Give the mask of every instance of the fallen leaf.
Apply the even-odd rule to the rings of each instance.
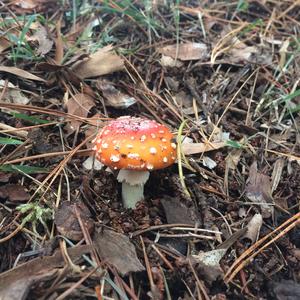
[[[16,14],[35,13],[45,11],[49,12],[55,9],[58,4],[56,0],[14,0],[16,1],[11,1],[10,6],[11,10],[12,8]]]
[[[45,256],[36,258],[29,261],[0,274],[0,300],[12,300],[27,299],[27,295],[32,285],[42,280],[46,280],[58,271],[62,267],[65,265],[65,258],[61,252],[57,251],[53,256]],[[90,253],[92,249],[92,247],[88,245],[83,245],[68,249],[68,254],[71,260],[76,262],[80,259],[82,255]]]
[[[208,49],[206,44],[202,43],[198,43],[190,42],[189,43],[169,45],[162,48],[157,48],[158,52],[174,59],[178,59],[183,61],[196,60],[202,60],[207,57],[208,53]]]
[[[92,170],[92,169],[96,170],[100,170],[102,169],[104,165],[97,159],[93,156],[88,157],[82,164],[83,166],[86,170]]]
[[[280,69],[283,69],[286,63],[286,59],[288,51],[288,48],[290,44],[290,38],[287,38],[283,43],[279,51],[280,57],[279,65]]]
[[[107,101],[107,105],[116,108],[122,109],[127,108],[136,103],[137,102],[135,98],[125,94],[117,90],[112,84],[107,81],[103,80],[104,81],[99,81],[97,82],[97,86],[101,91],[104,97]]]
[[[103,262],[107,262],[113,265],[118,271],[122,276],[124,276],[132,272],[138,272],[146,270],[139,260],[136,253],[134,245],[130,241],[128,237],[120,233],[108,229],[104,227],[97,231],[94,236],[94,242],[96,250],[100,257]]]
[[[31,73],[24,70],[20,69],[16,67],[4,66],[0,66],[0,72],[6,72],[17,76],[31,80],[46,82],[46,80],[42,79],[42,78],[32,74]]]
[[[86,59],[79,62],[78,64],[74,65],[72,69],[77,76],[82,79],[99,76],[112,73],[120,70],[124,69],[124,61],[119,56],[115,54],[112,50],[113,49],[111,45],[105,47],[90,55],[90,57]]]
[[[2,36],[0,38],[0,53],[1,53],[11,46],[11,43],[6,37]]]
[[[183,64],[180,60],[176,60],[169,56],[163,55],[162,56],[160,60],[161,65],[164,67],[175,67],[179,68],[179,67],[183,66]]]
[[[276,300],[296,300],[300,299],[300,284],[292,280],[283,280],[280,282],[275,282],[271,281],[270,286],[271,293],[274,294]]]
[[[37,4],[38,6],[38,1],[34,0],[16,0],[18,1],[14,1],[14,4],[20,7],[21,8],[28,10],[26,9],[32,9],[36,8]]]
[[[79,93],[68,99],[67,104],[66,103],[68,113],[71,114],[81,117],[85,118],[88,114],[90,109],[95,105],[94,99],[90,96],[86,94],[80,93]],[[81,123],[81,121],[75,120],[71,120],[70,125],[71,125],[71,129],[76,130],[80,127]]]
[[[244,238],[250,239],[252,243],[256,242],[259,236],[260,231],[263,221],[262,215],[258,213],[251,218],[251,219],[247,225],[247,231],[244,236]]]
[[[41,273],[34,275],[28,276],[28,275],[18,280],[13,281],[7,286],[3,287],[3,289],[0,288],[0,299],[3,300],[13,300],[26,299],[31,286],[32,286],[37,283],[48,280],[52,279],[57,274],[58,270],[58,269],[49,270],[45,268]]]
[[[4,95],[2,99],[4,102],[8,102],[13,103],[26,105],[27,104],[30,102],[30,99],[25,96],[20,90],[19,88],[14,85],[10,82],[7,83],[7,86],[5,80],[0,80],[0,92],[6,85],[6,90]]]
[[[271,188],[272,193],[276,190],[281,178],[284,166],[285,166],[285,160],[281,158],[280,158],[278,159],[277,159],[274,165],[272,175],[272,190]]]
[[[59,65],[60,65],[63,59],[64,54],[64,50],[62,37],[61,30],[61,19],[59,19],[59,20],[56,24],[56,30],[57,36],[55,40],[55,62]]]
[[[205,280],[211,283],[212,282],[216,280],[225,273],[223,271],[220,265],[220,261],[226,253],[227,249],[216,249],[206,252],[201,252],[197,255],[192,255],[192,263],[197,263],[197,267]]]
[[[190,224],[193,226],[198,222],[199,222],[200,217],[196,208],[193,202],[190,202],[189,205],[180,200],[181,199],[165,196],[161,201],[166,217],[168,225],[169,224],[174,224],[179,223]]]
[[[241,148],[239,149],[234,149],[228,153],[228,154],[225,160],[226,162],[226,168],[233,170],[235,170],[240,160],[241,155],[243,151],[243,149]]]
[[[30,198],[30,194],[25,190],[24,186],[19,185],[15,184],[7,184],[3,186],[0,186],[0,198],[13,202],[19,202],[28,201]]]
[[[257,163],[255,160],[250,167],[249,174],[246,184],[245,193],[247,198],[251,201],[260,206],[262,212],[263,218],[268,218],[272,216],[273,212],[273,205],[272,207],[273,201],[272,194],[270,177],[257,171]]]
[[[10,178],[11,178],[12,174],[10,173],[8,173],[0,172],[0,182],[3,183],[8,183]]]
[[[219,149],[225,146],[226,146],[226,142],[212,142],[208,143],[183,143],[182,146],[182,150],[185,155],[188,155],[200,153],[211,151]]]
[[[203,156],[202,160],[203,166],[208,167],[206,168],[212,169],[216,167],[217,165],[217,164],[214,160],[207,156]]]
[[[81,219],[83,223],[91,234],[93,230],[94,226],[94,222],[92,218],[89,210],[83,202],[77,202],[73,203],[65,201],[61,205],[56,211],[54,219],[55,224],[59,233],[68,238],[75,241],[79,241],[83,238],[83,234],[77,217],[75,209],[77,209],[79,213]]]
[[[247,228],[245,227],[240,229],[234,233],[221,244],[217,246],[217,249],[225,249],[227,250],[239,239],[247,232]]]
[[[237,38],[233,38],[231,46],[229,51],[228,52],[229,58],[231,62],[236,63],[247,61],[252,61],[254,56],[258,53],[258,48],[255,46],[248,46]]]
[[[51,51],[53,45],[53,41],[48,38],[48,34],[46,28],[40,25],[38,29],[35,33],[29,40],[33,41],[37,41],[39,44],[39,46],[37,50],[36,50],[38,55],[44,55]]]

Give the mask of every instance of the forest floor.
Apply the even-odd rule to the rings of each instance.
[[[79,1],[12,0],[1,2],[0,77],[0,299],[277,299],[300,299],[300,88],[300,1],[165,1],[161,0]],[[121,187],[116,178],[116,173],[95,160],[92,141],[99,130],[111,120],[121,116],[132,116],[152,119],[170,128],[177,144],[177,162],[168,168],[152,171],[144,190],[145,198],[133,209],[124,209],[121,198]]]

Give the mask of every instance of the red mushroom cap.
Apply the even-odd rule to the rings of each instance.
[[[164,168],[174,163],[176,156],[176,145],[173,140],[173,135],[167,127],[152,120],[127,116],[124,116],[112,121],[101,130],[94,141],[95,145],[96,157],[104,164],[115,169],[150,170],[159,169]]]

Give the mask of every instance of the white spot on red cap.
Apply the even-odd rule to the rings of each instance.
[[[164,138],[160,139],[163,141],[161,142],[166,142],[168,141]]]
[[[154,166],[152,164],[148,163],[146,167],[148,170],[153,170]]]
[[[168,158],[167,157],[163,157],[163,162],[166,163],[168,162]]]
[[[161,134],[164,134],[165,131],[163,130],[159,130],[160,135]]]
[[[176,149],[176,144],[175,143],[171,143],[171,147],[174,149]]]
[[[154,147],[150,147],[150,149],[149,150],[151,154],[156,154],[157,153],[157,149]]]
[[[140,139],[142,143],[143,142],[146,140],[146,135],[142,135]]]
[[[139,159],[140,157],[141,156],[137,153],[130,153],[126,156],[130,159]]]
[[[120,156],[118,155],[111,155],[110,158],[111,161],[114,162],[119,162],[120,160]]]
[[[107,144],[109,143],[103,143],[102,146],[102,148],[107,149],[109,145]]]
[[[151,133],[151,136],[154,140],[156,137],[157,136],[153,133]]]
[[[126,147],[130,149],[134,148],[133,147],[133,145],[131,144],[127,144]]]

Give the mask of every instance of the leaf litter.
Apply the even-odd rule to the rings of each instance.
[[[120,1],[113,3],[105,1],[65,3],[64,7],[58,7],[56,1],[29,1],[23,0],[2,7],[2,36],[0,40],[2,88],[0,122],[1,154],[0,249],[0,283],[0,298],[18,299],[57,298],[87,299],[91,297],[121,299],[226,299],[239,298],[256,299],[283,298],[297,292],[299,261],[299,157],[298,110],[299,62],[297,37],[299,4],[294,1],[240,2],[236,4],[217,2],[195,5],[191,0],[174,6],[166,2],[153,3]],[[117,172],[102,167],[93,157],[91,140],[107,121],[124,115],[141,116],[164,122],[183,143],[175,165],[166,169],[153,171],[145,187],[145,198],[132,210],[124,210],[120,200],[120,187],[115,179]],[[289,291],[283,289],[285,283],[290,286]],[[83,246],[86,250],[77,252]]]

